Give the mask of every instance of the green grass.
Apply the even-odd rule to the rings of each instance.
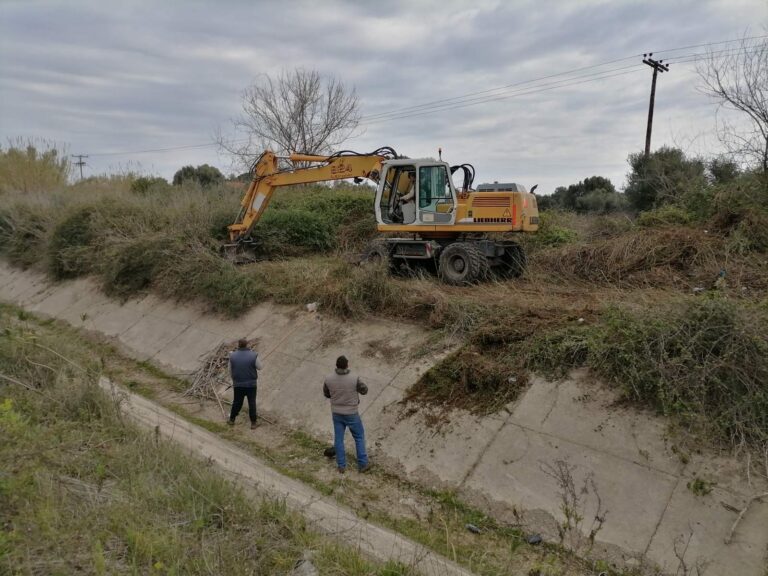
[[[91,351],[67,333],[50,326],[42,330],[3,306],[0,315],[5,331],[0,343],[0,459],[4,463],[0,477],[0,573],[69,574],[80,572],[98,574],[286,574],[308,550],[321,574],[380,575],[410,574],[409,568],[398,564],[374,565],[355,552],[328,541],[309,530],[303,519],[276,500],[258,500],[168,442],[128,425],[96,383],[100,368]]]

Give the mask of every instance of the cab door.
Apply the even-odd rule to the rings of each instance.
[[[417,205],[418,211],[417,218],[418,224],[435,225],[454,224],[457,203],[456,196],[446,166],[442,165],[426,165],[418,167]]]

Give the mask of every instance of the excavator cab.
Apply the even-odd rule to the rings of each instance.
[[[437,225],[452,225],[455,221],[457,196],[449,174],[449,168],[446,163],[427,160],[414,161],[409,159],[386,161],[382,167],[382,175],[376,198],[376,217],[381,230],[402,231],[407,227],[415,232],[421,227],[427,226],[431,228]],[[409,192],[413,186],[413,198],[409,200]]]

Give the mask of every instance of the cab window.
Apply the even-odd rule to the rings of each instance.
[[[427,166],[419,168],[419,210],[436,211],[439,204],[447,205],[453,203],[450,186],[446,170],[444,166]]]

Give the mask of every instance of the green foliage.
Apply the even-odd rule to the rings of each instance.
[[[152,192],[167,192],[169,188],[169,184],[163,177],[140,176],[132,181],[130,187],[131,192],[138,194],[146,194]]]
[[[101,272],[102,284],[106,293],[126,298],[131,296],[149,287],[157,272],[166,266],[166,256],[168,252],[174,253],[176,245],[168,246],[168,239],[161,236],[134,238],[110,245],[106,251],[105,257],[102,262]]]
[[[39,262],[45,253],[45,248],[49,222],[46,217],[37,210],[35,206],[22,203],[19,203],[0,210],[0,252],[9,258],[11,263],[24,267],[30,266]]]
[[[360,192],[342,187],[338,189],[320,186],[280,190],[272,201],[270,206],[252,232],[252,236],[258,243],[260,252],[265,255],[295,255],[312,252],[320,252],[335,248],[358,249],[377,232],[373,212],[373,195],[368,192]]]
[[[44,142],[24,141],[20,139],[11,143],[9,147],[4,149],[0,146],[0,193],[13,191],[25,193],[36,192],[46,192],[63,188],[66,184],[70,169],[70,163],[65,151],[59,150],[55,145]]]
[[[540,213],[539,228],[537,234],[526,239],[528,245],[539,247],[554,247],[572,243],[578,239],[578,233],[564,225],[565,215],[555,211]]]
[[[717,157],[710,160],[707,165],[707,171],[710,181],[714,184],[728,184],[733,182],[741,175],[741,170],[738,164],[732,160],[722,157]]]
[[[692,220],[691,214],[680,207],[675,205],[665,205],[658,208],[647,211],[641,212],[637,220],[638,225],[646,227],[673,226],[684,226],[690,224]]]
[[[711,493],[714,484],[706,481],[698,477],[697,477],[690,481],[686,485],[691,492],[697,496],[705,496]]]
[[[619,212],[626,209],[628,205],[625,195],[617,192],[602,189],[593,190],[577,198],[576,203],[576,211],[580,213],[587,213],[606,214],[614,212]]]
[[[180,186],[184,183],[196,183],[205,188],[220,184],[224,181],[224,176],[218,169],[207,164],[203,164],[196,167],[190,166],[184,166],[174,174],[173,181],[173,186]]]
[[[96,249],[94,223],[94,212],[92,208],[86,207],[75,210],[57,224],[54,228],[48,245],[49,259],[49,270],[54,277],[59,279],[75,277],[81,275],[86,274],[92,270]]]
[[[254,227],[251,236],[260,245],[260,249],[269,254],[293,254],[300,253],[302,248],[306,251],[322,251],[331,248],[334,242],[332,224],[325,215],[310,211],[290,210],[275,210],[266,212],[258,224]]]
[[[538,196],[539,207],[542,211],[555,209],[572,210],[583,213],[590,212],[605,213],[623,210],[625,206],[625,200],[623,195],[617,192],[614,186],[609,179],[599,176],[594,176],[567,187],[558,187],[551,196]]]
[[[588,363],[600,375],[623,388],[628,397],[645,405],[649,405],[695,429],[707,431],[720,440],[737,444],[743,441],[757,445],[768,441],[768,391],[764,385],[768,378],[768,313],[759,307],[743,306],[721,298],[703,298],[690,301],[681,306],[636,313],[615,309],[607,315],[605,324],[593,334]]]
[[[625,192],[630,205],[637,211],[645,211],[678,201],[686,194],[706,186],[705,165],[701,159],[687,157],[682,150],[675,148],[663,147],[651,153],[647,159],[643,152],[629,155],[630,172],[627,177],[628,183]]]

